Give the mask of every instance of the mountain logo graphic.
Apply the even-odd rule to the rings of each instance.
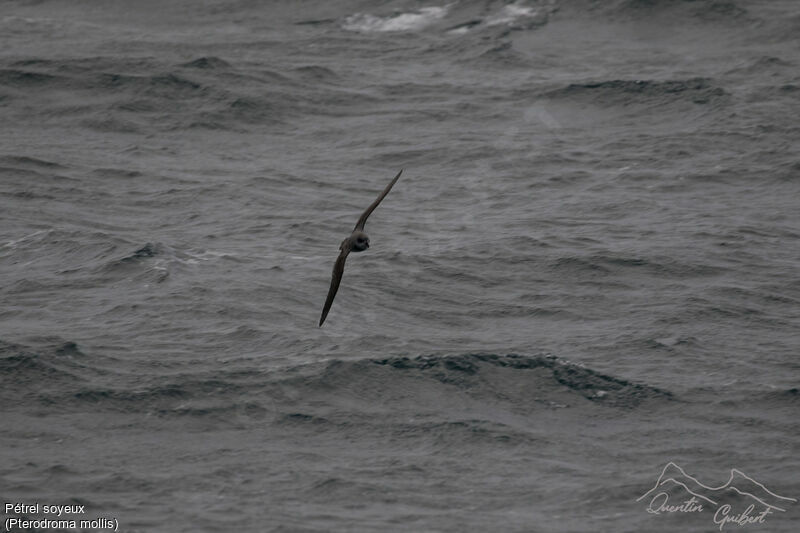
[[[721,531],[726,524],[734,523],[740,526],[765,522],[767,516],[777,512],[786,512],[789,505],[796,503],[797,499],[780,495],[768,489],[762,484],[738,469],[731,469],[728,480],[720,486],[711,486],[686,473],[684,469],[672,461],[666,464],[653,487],[639,497],[636,501],[648,501],[647,513],[656,514],[685,513],[702,513],[707,509],[714,510],[714,523],[718,524]]]

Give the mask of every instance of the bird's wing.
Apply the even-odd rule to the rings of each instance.
[[[367,219],[374,210],[388,193],[399,178],[403,171],[402,168],[399,173],[394,178],[387,186],[378,197],[364,212],[359,219],[354,229],[354,232],[358,230],[363,231]]]
[[[343,248],[334,265],[333,270],[331,283],[325,303],[322,312],[319,325],[321,327],[327,316],[341,281],[344,269],[346,258],[350,252],[350,247],[343,247]]]

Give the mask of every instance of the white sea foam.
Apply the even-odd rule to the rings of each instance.
[[[46,230],[40,230],[24,236],[16,240],[11,240],[4,244],[0,245],[0,249],[8,247],[8,248],[12,249],[16,248],[19,243],[27,240],[38,235],[45,233],[51,233],[52,229]]]
[[[386,17],[381,17],[369,14],[360,13],[347,17],[343,25],[344,29],[352,31],[376,32],[412,31],[421,29],[432,24],[446,16],[450,5],[440,7],[425,7],[413,12],[402,13]]]
[[[470,28],[469,26],[460,26],[458,27],[448,31],[449,32],[447,33],[460,35],[465,34],[469,32]]]
[[[512,23],[518,19],[536,16],[537,12],[533,7],[522,5],[518,2],[504,6],[502,10],[495,16],[486,21],[486,25],[489,26]]]
[[[495,26],[504,24],[508,25],[522,19],[530,19],[538,16],[541,13],[533,7],[525,5],[524,1],[506,5],[496,13],[478,24],[462,25],[448,31],[448,33],[460,35],[465,34],[475,28]]]

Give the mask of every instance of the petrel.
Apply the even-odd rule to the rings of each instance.
[[[347,256],[351,252],[361,252],[369,248],[369,236],[363,231],[367,219],[388,193],[399,178],[403,171],[402,168],[399,172],[380,194],[374,202],[365,210],[358,220],[350,236],[343,240],[340,246],[340,253],[334,264],[331,283],[325,303],[322,312],[319,325],[321,327],[328,314],[341,281]]]

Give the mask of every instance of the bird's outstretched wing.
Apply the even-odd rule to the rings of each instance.
[[[350,247],[343,247],[340,254],[336,260],[333,269],[331,284],[328,293],[322,312],[319,325],[321,327],[328,314],[342,278],[346,259],[350,251]]]
[[[394,178],[387,186],[378,197],[364,212],[359,219],[354,229],[354,232],[358,230],[363,231],[367,219],[374,210],[388,193],[399,178],[403,171],[402,168],[399,173]]]

